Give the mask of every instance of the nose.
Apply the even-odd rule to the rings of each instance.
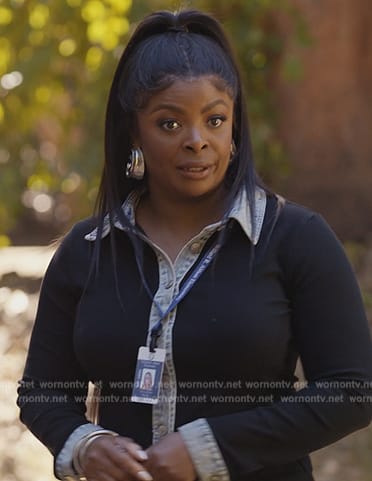
[[[198,153],[202,150],[206,148],[207,148],[208,144],[205,138],[203,138],[203,135],[200,129],[195,128],[190,130],[186,139],[184,143],[184,148],[188,150],[190,150],[196,153]]]

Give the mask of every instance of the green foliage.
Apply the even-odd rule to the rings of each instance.
[[[103,157],[103,121],[107,94],[113,71],[126,40],[129,24],[127,16],[131,6],[130,0],[72,0],[48,2],[14,0],[1,3],[0,14],[0,125],[1,133],[0,156],[0,233],[6,233],[15,223],[24,209],[29,208],[41,219],[47,222],[68,222],[90,212],[95,195]]]
[[[130,0],[56,0],[52,2],[29,0],[3,0],[0,4],[0,232],[0,242],[6,243],[5,236],[22,216],[28,212],[50,224],[70,224],[73,220],[90,214],[95,197],[103,159],[103,139],[105,104],[112,76],[119,56],[127,40],[131,22],[138,20],[145,14],[160,8],[174,9],[180,6],[179,2],[160,0],[138,0],[132,4]],[[278,8],[276,0],[227,1],[223,0],[196,0],[183,3],[183,6],[199,8],[215,14],[226,26],[239,58],[248,95],[254,150],[259,170],[272,185],[289,171],[284,152],[276,133],[276,122],[270,83],[282,46],[274,27],[273,19],[278,12],[292,11],[284,0]],[[306,29],[297,18],[299,41],[307,43]],[[289,78],[297,78],[301,68],[290,60]]]

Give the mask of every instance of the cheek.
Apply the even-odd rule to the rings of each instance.
[[[149,166],[155,168],[162,165],[169,163],[169,158],[171,157],[170,153],[170,149],[164,148],[161,146],[148,146],[148,148],[144,150],[145,163]]]
[[[233,136],[232,132],[233,132],[232,126],[229,122],[229,125],[224,126],[224,127],[218,135],[217,137],[221,148],[222,149],[226,152],[230,152],[231,143],[232,143]]]
[[[153,123],[146,122],[142,122],[138,129],[139,133],[138,138],[138,142],[144,154],[145,158],[150,160],[152,157],[156,158],[161,157],[166,149],[166,143],[163,136],[158,132],[158,127],[153,125]]]
[[[225,164],[229,164],[231,156],[231,145],[232,139],[231,135],[226,135],[222,142],[220,142],[220,145],[219,150],[221,159],[224,165]]]
[[[150,135],[142,142],[141,146],[144,156],[146,166],[150,168],[155,168],[160,165],[166,163],[167,159],[171,151],[171,147],[168,143],[164,142],[159,142],[159,140],[153,139]]]

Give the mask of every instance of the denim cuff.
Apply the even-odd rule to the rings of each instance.
[[[85,436],[93,432],[105,429],[101,427],[101,426],[89,423],[87,424],[81,425],[74,430],[70,435],[66,441],[62,449],[58,455],[55,461],[55,474],[58,479],[67,480],[65,481],[79,480],[80,478],[75,472],[72,465],[73,451],[76,444]]]
[[[200,481],[231,481],[228,470],[217,443],[212,431],[206,419],[201,418],[179,427],[178,430],[189,452],[192,459]]]

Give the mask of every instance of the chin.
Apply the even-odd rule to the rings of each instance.
[[[184,191],[182,196],[185,200],[198,202],[209,199],[212,197],[219,197],[220,193],[221,195],[225,189],[222,183],[219,185],[212,188],[204,189],[201,188],[197,189],[191,189],[186,192]]]

